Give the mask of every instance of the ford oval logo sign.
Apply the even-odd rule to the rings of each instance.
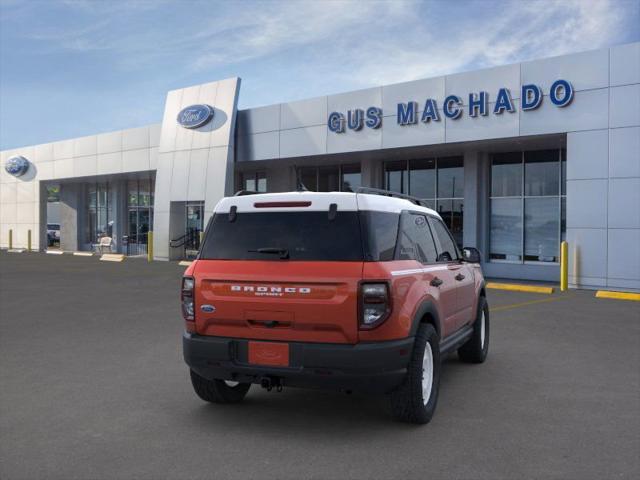
[[[25,158],[21,156],[15,156],[8,159],[5,164],[5,170],[10,174],[17,177],[24,175],[27,171],[29,167],[29,161]]]
[[[213,118],[214,110],[211,106],[204,104],[200,104],[187,107],[178,112],[177,121],[183,127],[191,129],[200,127],[208,123]]]

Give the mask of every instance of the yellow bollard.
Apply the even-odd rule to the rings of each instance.
[[[565,241],[561,242],[560,263],[561,270],[560,285],[560,290],[565,292],[568,288],[568,243]]]
[[[149,230],[148,234],[147,249],[147,258],[148,262],[152,262],[153,260],[153,232]]]
[[[10,250],[13,249],[13,233],[12,229],[9,229],[9,243],[8,247]]]
[[[28,251],[31,252],[32,242],[32,233],[30,228],[28,231]]]

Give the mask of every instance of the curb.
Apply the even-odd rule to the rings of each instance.
[[[622,292],[614,291],[610,291],[598,290],[595,295],[596,298],[601,298],[622,300],[635,301],[640,301],[640,293]]]
[[[555,291],[553,287],[539,286],[516,284],[500,283],[491,282],[486,283],[486,288],[491,289],[525,292],[545,294],[551,294]]]

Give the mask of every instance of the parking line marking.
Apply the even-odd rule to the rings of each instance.
[[[596,292],[596,298],[601,298],[614,299],[636,301],[640,301],[640,293],[623,292],[613,291],[608,291],[600,290]]]
[[[568,297],[563,295],[564,296],[555,296],[553,297],[529,301],[512,304],[495,307],[490,307],[490,312],[502,311],[521,307],[536,304],[542,303],[551,302],[563,299]]]
[[[486,288],[491,289],[526,292],[546,294],[552,294],[554,291],[553,287],[527,285],[502,283],[489,282],[486,284]]]

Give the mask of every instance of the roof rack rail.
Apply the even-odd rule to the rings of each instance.
[[[243,196],[259,194],[260,192],[253,191],[249,190],[239,190],[233,195],[236,196]]]
[[[417,205],[429,208],[426,200],[416,197],[387,190],[368,187],[358,187],[355,189],[355,193],[375,194],[377,195],[386,196],[408,200],[412,202]]]

